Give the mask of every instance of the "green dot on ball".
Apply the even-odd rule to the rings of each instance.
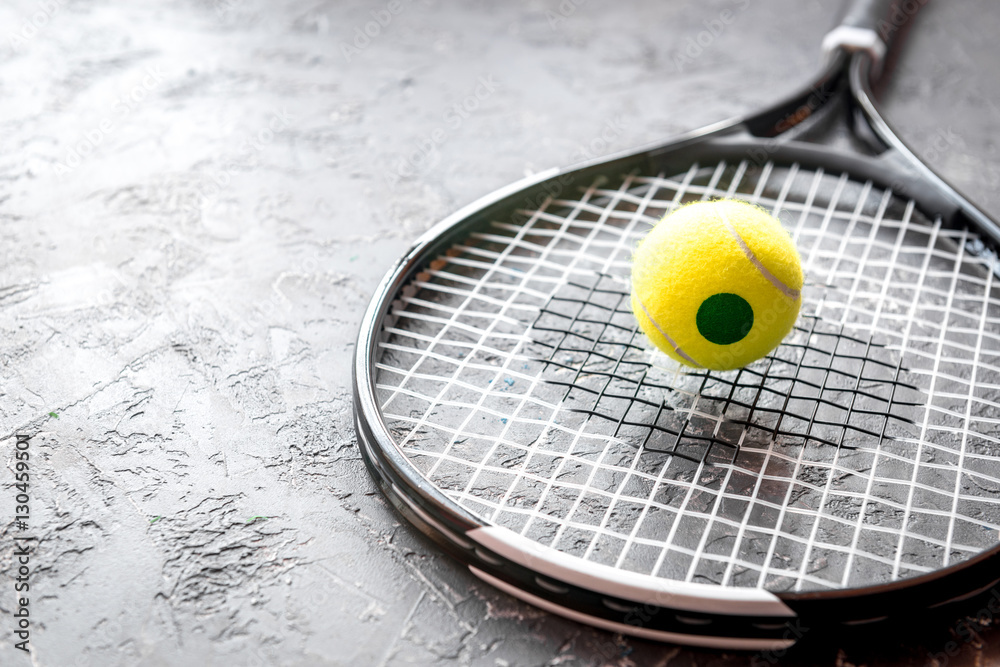
[[[702,336],[711,342],[720,345],[727,345],[743,340],[753,327],[754,317],[752,308],[746,300],[736,294],[726,293],[718,293],[704,300],[699,308],[696,317],[696,325]]]

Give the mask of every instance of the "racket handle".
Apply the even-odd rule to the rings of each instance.
[[[858,51],[866,51],[871,55],[873,62],[873,72],[878,72],[894,37],[920,5],[928,0],[913,0],[905,5],[900,5],[894,0],[853,0],[840,24],[825,36],[823,42],[823,50],[829,59],[839,49],[851,52]],[[911,3],[915,9],[907,10]]]

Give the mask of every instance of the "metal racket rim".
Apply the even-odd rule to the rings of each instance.
[[[628,595],[614,595],[617,576],[608,576],[611,586],[594,586],[593,572],[614,568],[592,564],[525,540],[508,529],[492,526],[453,501],[423,477],[393,440],[376,401],[374,363],[380,328],[393,299],[417,271],[467,229],[483,223],[498,209],[510,211],[517,202],[565,189],[609,171],[624,173],[640,165],[653,172],[668,168],[674,155],[685,161],[725,159],[757,150],[776,162],[844,171],[885,188],[903,188],[929,215],[940,216],[946,224],[969,224],[997,246],[1000,235],[997,225],[916,158],[882,118],[867,81],[872,62],[866,53],[854,54],[848,69],[842,53],[813,84],[772,108],[754,116],[726,121],[668,142],[648,146],[567,169],[552,169],[522,180],[483,197],[444,219],[419,238],[381,280],[360,326],[354,366],[354,412],[362,453],[371,473],[403,516],[488,582],[543,608],[614,631],[691,644],[746,649],[780,648],[791,644],[786,623],[797,616],[855,624],[882,620],[894,610],[933,607],[970,596],[1000,581],[1000,544],[962,562],[920,576],[872,586],[805,593],[771,593],[758,589],[725,588],[708,584],[671,582],[649,575],[629,575]],[[854,99],[869,126],[888,150],[875,158],[840,152],[806,142],[790,141],[778,144],[749,130],[762,127],[822,90],[843,84],[843,77],[849,77]],[[640,629],[631,620],[650,605],[657,611]],[[547,565],[549,576],[538,575],[539,565]]]

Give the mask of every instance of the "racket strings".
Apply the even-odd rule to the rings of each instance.
[[[772,357],[764,371],[755,366],[733,374],[713,374],[701,371],[687,372],[687,382],[701,382],[701,390],[684,392],[681,377],[662,379],[648,372],[654,367],[629,306],[629,292],[608,276],[596,276],[592,287],[571,281],[542,308],[531,333],[561,334],[561,342],[553,345],[540,336],[535,342],[552,350],[545,358],[545,381],[567,388],[560,400],[565,408],[616,424],[613,437],[622,437],[646,450],[672,454],[698,463],[705,461],[713,445],[725,446],[730,464],[745,429],[761,429],[770,439],[800,437],[830,446],[853,448],[844,441],[848,433],[855,432],[879,439],[885,437],[884,427],[872,429],[852,418],[853,414],[914,424],[911,408],[923,406],[920,402],[895,399],[894,385],[917,392],[919,388],[898,379],[901,367],[883,345],[848,335],[843,328],[824,332],[821,318],[805,316],[806,327],[796,327],[797,334],[785,344],[790,353]],[[712,424],[709,435],[699,435],[682,408],[667,403],[663,396],[684,394],[714,400],[719,406],[700,417],[716,416],[721,423]],[[782,428],[782,419],[789,414],[812,416],[805,430]],[[614,308],[592,302],[594,293],[616,296]],[[664,421],[664,412],[681,412],[683,418],[678,428]],[[833,420],[817,416],[820,406],[846,414]],[[779,407],[769,407],[760,400],[762,391],[782,400]],[[841,434],[834,438],[818,436],[819,427],[828,427]],[[680,447],[682,442],[705,444],[693,454]],[[582,316],[593,307],[606,316],[603,320]],[[843,385],[835,402],[828,394],[833,384]],[[638,429],[643,434],[635,438],[623,436],[630,429]],[[567,315],[563,304],[575,304],[575,315]],[[877,372],[865,372],[868,364],[880,366]],[[583,296],[563,295],[562,291],[578,291]],[[602,331],[599,336],[592,335],[592,327]],[[664,450],[662,440],[672,444]]]
[[[775,590],[814,590],[885,582],[943,567],[996,544],[1000,525],[1000,366],[1000,303],[993,283],[994,259],[966,251],[977,239],[924,218],[907,202],[842,174],[744,162],[693,167],[673,177],[642,175],[598,179],[574,197],[552,198],[477,230],[433,262],[396,297],[376,357],[378,393],[389,429],[412,464],[456,502],[489,521],[580,558],[660,577]],[[734,195],[777,211],[804,254],[808,279],[800,328],[770,357],[733,373],[684,372],[644,342],[628,309],[629,255],[634,244],[664,213],[690,200]]]
[[[789,342],[790,350],[799,349],[798,360],[771,358],[764,372],[751,369],[733,374],[691,373],[686,379],[699,385],[685,394],[702,402],[699,411],[666,405],[662,393],[683,393],[676,380],[670,383],[647,379],[652,365],[639,354],[626,362],[638,368],[629,378],[621,369],[626,354],[644,349],[633,342],[638,332],[627,308],[628,292],[603,276],[590,287],[572,282],[567,285],[581,296],[553,296],[553,301],[577,305],[574,316],[566,315],[564,307],[542,307],[539,322],[554,314],[568,323],[564,330],[547,323],[534,326],[535,330],[563,333],[563,346],[555,347],[547,359],[559,372],[570,371],[569,377],[545,379],[568,388],[561,401],[566,408],[616,425],[611,436],[636,444],[647,452],[662,452],[697,463],[732,464],[742,439],[750,436],[749,429],[763,430],[763,440],[800,438],[835,447],[844,446],[845,437],[853,430],[880,440],[885,436],[885,424],[891,417],[912,425],[913,419],[894,410],[898,406],[920,406],[914,402],[894,401],[894,389],[880,396],[864,389],[864,384],[883,383],[884,370],[895,371],[890,383],[909,387],[898,380],[899,367],[872,355],[879,346],[838,331],[818,331],[821,319],[808,316],[805,343]],[[617,304],[611,319],[581,317],[594,303],[594,294],[615,294]],[[800,404],[794,412],[796,422],[808,418],[805,427],[781,429],[793,400]],[[823,397],[832,376],[846,382],[836,401]],[[854,417],[863,414],[883,421],[878,430],[860,427]],[[816,416],[820,405],[834,407],[842,416],[825,420]],[[771,409],[762,405],[761,392],[769,392],[782,402]],[[572,332],[576,324],[604,331],[602,337]],[[813,382],[805,377],[805,370],[824,371],[822,382]],[[655,398],[645,399],[638,395],[641,387],[658,389]],[[825,364],[803,362],[809,352],[828,359]],[[818,428],[826,426],[840,435],[823,438],[816,435]],[[660,449],[651,444],[653,433],[669,444],[669,449]],[[598,387],[590,387],[579,379],[583,374],[599,380]],[[865,369],[868,363],[879,365],[882,372],[866,376]],[[614,315],[622,315],[633,325],[627,328],[614,322]],[[878,402],[867,410],[859,406],[859,398]],[[801,499],[802,491],[788,495],[785,505]],[[675,427],[664,421],[664,412],[673,412]],[[837,367],[838,361],[853,367],[852,373]],[[560,352],[569,353],[564,363],[555,362]],[[583,350],[575,341],[590,342],[590,350]],[[582,352],[586,353],[583,360],[568,364]],[[599,350],[620,347],[614,355]],[[799,480],[808,487],[806,470]],[[596,304],[601,312],[609,309],[608,305]],[[745,400],[740,400],[737,394],[750,392]],[[704,404],[706,400],[718,406],[717,410]],[[591,542],[586,556],[590,555],[596,542]],[[838,352],[843,343],[851,349]],[[814,393],[802,394],[803,386]]]

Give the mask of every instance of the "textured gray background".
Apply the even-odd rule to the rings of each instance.
[[[0,665],[395,665],[452,663],[487,665],[765,665],[772,657],[695,651],[614,636],[550,616],[488,588],[401,522],[376,491],[359,458],[350,413],[350,365],[358,320],[379,278],[420,232],[462,204],[533,171],[644,143],[756,108],[798,83],[819,64],[817,44],[841,3],[747,0],[688,3],[531,0],[505,3],[409,0],[369,44],[345,55],[344,48],[386,2],[223,0],[126,3],[7,0],[0,8],[0,331],[4,533],[0,553]],[[1000,217],[999,13],[989,0],[931,4],[919,17],[888,95],[888,110],[904,136],[964,191]],[[882,635],[809,633],[791,662],[833,664],[923,664],[955,640],[954,664],[1000,661],[1000,632],[984,623],[971,635],[948,615],[922,617]],[[41,539],[32,584],[32,657],[12,648],[13,437],[14,433],[33,434],[31,534]],[[726,8],[737,18],[687,63],[678,60],[698,34]],[[477,108],[460,117],[451,109],[472,96]]]

